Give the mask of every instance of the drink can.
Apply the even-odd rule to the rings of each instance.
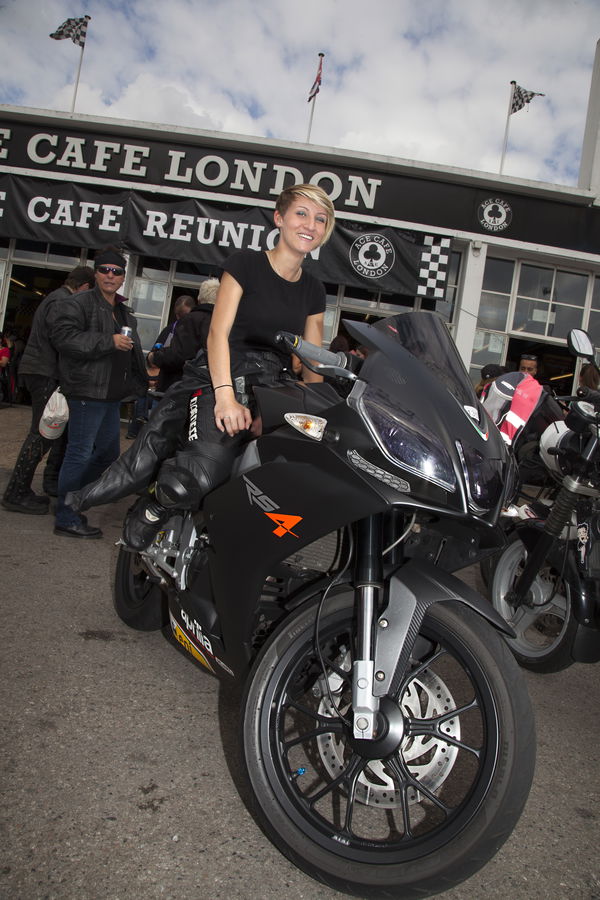
[[[133,333],[133,331],[131,327],[127,326],[123,326],[120,330],[120,333],[125,336],[131,338]]]

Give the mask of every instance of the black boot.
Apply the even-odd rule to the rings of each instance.
[[[152,542],[171,513],[153,497],[143,496],[135,503],[128,515],[125,522],[123,532],[123,540],[127,546],[136,551],[141,551],[147,548]]]
[[[9,511],[27,514],[40,515],[46,514],[49,509],[49,505],[48,498],[38,496],[31,492],[21,496],[12,497],[5,494],[1,502],[2,507]]]
[[[48,506],[47,498],[37,498],[30,487],[37,467],[45,452],[44,442],[41,435],[29,434],[25,439],[3,496],[2,505],[7,510],[31,514],[43,514],[47,512]]]

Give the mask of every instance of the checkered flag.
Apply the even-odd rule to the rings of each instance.
[[[67,39],[69,38],[77,45],[83,49],[85,43],[88,24],[91,17],[88,14],[80,18],[70,18],[64,21],[55,32],[50,34],[50,38],[57,40]]]
[[[534,92],[526,90],[519,86],[516,82],[512,81],[513,88],[511,108],[510,113],[512,114],[520,110],[530,103],[533,97],[538,96],[546,96],[542,93]]]
[[[417,295],[429,298],[444,299],[450,256],[450,239],[431,235],[426,235],[423,242],[424,246],[421,256],[417,288]]]

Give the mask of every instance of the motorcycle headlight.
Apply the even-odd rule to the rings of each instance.
[[[450,492],[454,492],[457,486],[455,473],[450,455],[436,435],[424,432],[405,420],[396,412],[391,410],[379,401],[367,395],[362,398],[360,405],[361,411],[372,433],[384,455],[396,465],[409,472],[437,485]]]

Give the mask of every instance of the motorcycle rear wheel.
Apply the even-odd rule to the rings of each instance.
[[[139,554],[130,552],[120,547],[115,573],[114,586],[114,607],[119,617],[131,628],[142,631],[160,630],[167,622],[168,618],[166,595],[158,583],[153,579],[142,565]]]
[[[325,884],[357,896],[376,898],[418,898],[451,888],[485,865],[511,833],[526,802],[533,775],[535,752],[533,714],[523,678],[502,639],[476,614],[458,604],[437,604],[431,607],[422,626],[398,695],[381,702],[397,732],[400,720],[405,731],[398,746],[375,749],[355,740],[341,718],[351,713],[351,672],[354,632],[352,600],[347,594],[327,602],[319,637],[327,678],[323,673],[314,648],[315,605],[296,610],[264,645],[249,680],[243,704],[243,754],[257,821],[273,843],[298,867]]]
[[[513,587],[526,559],[527,553],[520,539],[514,534],[501,556],[497,559],[490,590],[491,601],[495,609],[512,627],[516,633],[516,639],[507,638],[507,643],[520,666],[539,673],[559,672],[573,664],[572,649],[578,626],[572,611],[569,585],[549,563],[545,564],[536,577],[530,592],[531,603],[515,609],[506,600],[506,595]]]

